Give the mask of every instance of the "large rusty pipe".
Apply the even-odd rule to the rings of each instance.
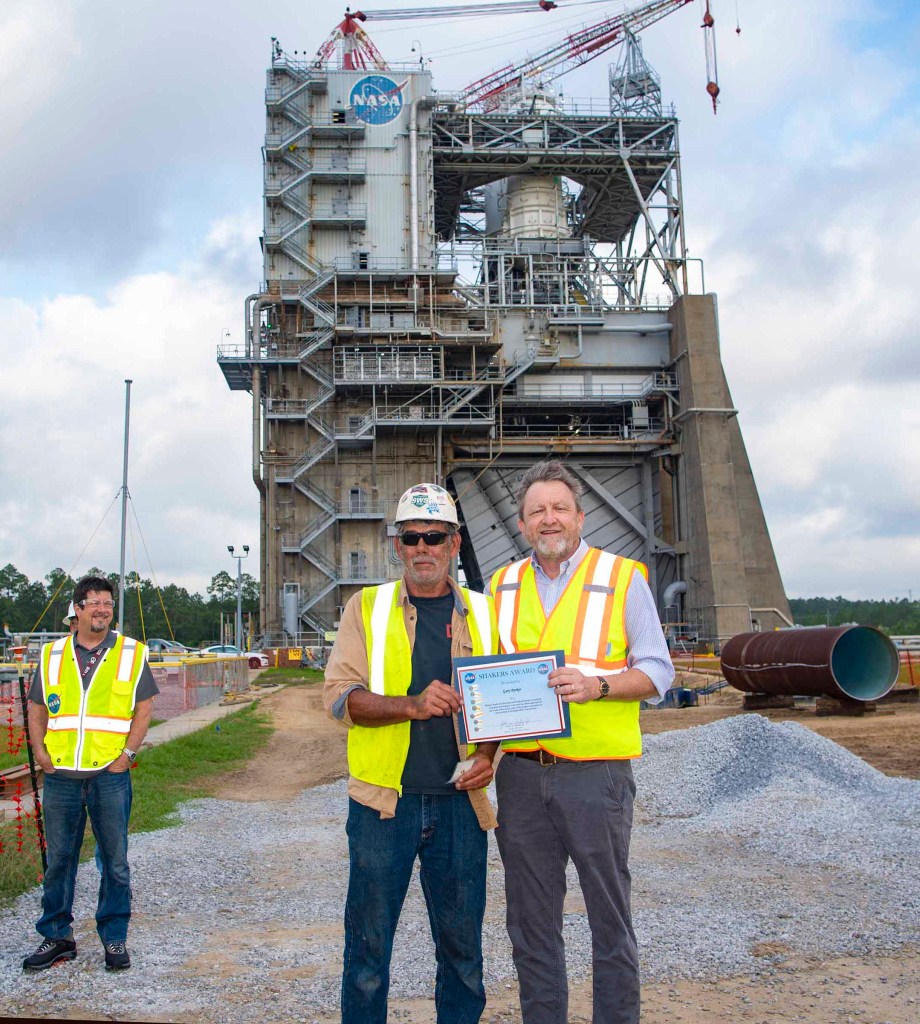
[[[830,628],[802,628],[759,633],[742,633],[731,638],[723,647],[721,657],[722,674],[731,685],[745,692],[784,695],[830,696],[869,701],[882,697],[892,688],[898,677],[899,659],[895,646],[887,636],[875,628],[863,626],[845,626]]]

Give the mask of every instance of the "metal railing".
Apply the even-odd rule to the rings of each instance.
[[[390,272],[426,274],[441,272],[454,273],[459,267],[456,259],[439,254],[436,258],[420,262],[417,267],[412,268],[405,258],[395,258],[377,257],[359,250],[348,256],[338,256],[330,264],[340,273],[361,272]]]
[[[646,426],[640,428],[625,424],[601,423],[584,423],[565,429],[560,424],[503,423],[502,434],[505,439],[533,439],[548,443],[553,440],[561,442],[575,444],[580,441],[593,442],[604,440],[646,440],[659,438],[665,429],[663,419],[651,418]]]
[[[550,384],[517,381],[505,398],[536,399],[562,399],[605,400],[611,399],[630,400],[642,399],[657,392],[677,390],[676,375],[662,372],[657,372],[632,382],[615,383],[611,382],[583,382],[575,381]]]

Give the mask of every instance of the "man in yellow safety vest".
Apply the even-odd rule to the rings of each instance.
[[[349,801],[347,825],[350,871],[345,913],[345,948],[341,998],[342,1024],[382,1024],[386,1021],[390,957],[399,916],[417,858],[436,951],[437,967],[435,999],[438,1024],[476,1024],[485,1006],[481,935],[485,904],[487,830],[496,824],[485,789],[493,777],[492,763],[497,743],[460,751],[454,716],[461,703],[450,683],[452,658],[496,653],[498,640],[492,599],[462,588],[448,574],[460,547],[456,507],[448,492],[436,485],[424,482],[408,489],[397,502],[395,549],[404,566],[401,580],[363,589],[347,602],[325,674],[324,705],[333,719],[348,727]]]
[[[29,691],[28,726],[36,763],[44,772],[43,806],[48,865],[43,880],[42,914],[35,927],[44,938],[37,950],[22,961],[24,970],[38,971],[77,957],[72,928],[74,887],[88,814],[96,840],[101,874],[96,920],[107,970],[124,970],[131,965],[126,943],[131,904],[130,876],[127,855],[127,833],[132,794],[129,771],[147,731],[157,687],[147,663],[146,645],[110,630],[114,612],[113,586],[106,578],[90,576],[78,581],[72,601],[78,627],[72,634],[44,646]]]
[[[523,1024],[566,1024],[568,993],[562,932],[566,865],[571,857],[577,869],[592,933],[594,1024],[639,1024],[638,952],[631,920],[628,856],[635,789],[630,759],[640,756],[639,701],[660,701],[675,675],[642,564],[586,545],[581,535],[585,519],[579,479],[559,460],[546,460],[528,469],[518,487],[519,529],[534,552],[495,573],[491,582],[503,652],[564,649],[566,665],[549,673],[548,684],[570,707],[571,737],[505,742],[496,780],[499,826],[496,835],[505,870],[508,930],[518,975]]]

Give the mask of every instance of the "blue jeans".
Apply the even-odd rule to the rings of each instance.
[[[417,856],[420,862],[420,879],[428,913],[437,961],[435,1002],[438,1024],[477,1024],[486,1004],[482,975],[482,925],[485,907],[487,840],[466,794],[450,795],[403,795],[398,801],[394,819],[381,819],[379,813],[350,799],[347,825],[350,859],[350,876],[345,912],[345,944],[342,989],[342,1024],[385,1024],[393,938]]]
[[[51,939],[65,938],[71,934],[73,900],[80,852],[88,813],[102,862],[96,919],[98,934],[104,943],[126,941],[130,915],[131,892],[127,851],[128,839],[127,832],[132,800],[130,772],[116,773],[103,772],[86,780],[62,778],[54,773],[45,775],[43,805],[48,865],[43,884],[42,914],[35,927],[40,934]]]

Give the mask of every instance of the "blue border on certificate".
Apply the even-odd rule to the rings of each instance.
[[[535,651],[462,658],[453,660],[452,685],[461,697],[461,708],[457,716],[461,742],[472,743],[569,737],[572,733],[569,707],[546,682],[549,672],[566,664],[564,650]],[[519,681],[510,677],[519,676],[520,686],[507,685]],[[539,722],[539,728],[535,731],[533,722]]]

